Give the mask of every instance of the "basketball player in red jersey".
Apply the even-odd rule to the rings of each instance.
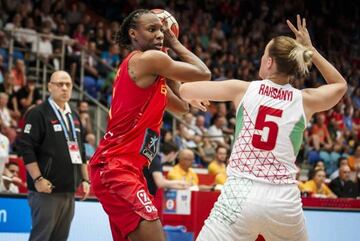
[[[152,203],[142,171],[143,167],[149,164],[155,156],[159,147],[159,135],[162,118],[166,105],[173,106],[182,103],[165,83],[165,78],[184,82],[210,79],[211,75],[209,70],[201,60],[183,46],[166,26],[162,24],[159,18],[148,10],[139,9],[133,12],[125,18],[116,37],[117,41],[122,45],[130,46],[134,50],[125,58],[120,66],[113,85],[113,97],[108,122],[107,131],[90,162],[93,190],[109,217],[113,240],[150,241],[165,241],[165,239],[156,209]],[[162,51],[163,46],[171,48],[183,62],[175,61]]]

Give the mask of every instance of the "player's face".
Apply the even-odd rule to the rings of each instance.
[[[261,63],[259,73],[259,77],[262,79],[266,79],[269,74],[269,64],[271,57],[270,59],[268,52],[269,54],[269,46],[271,42],[269,42],[266,47],[264,51],[264,53],[261,59]]]
[[[139,17],[137,24],[137,28],[135,29],[133,34],[130,33],[130,35],[133,39],[138,48],[144,51],[151,49],[161,50],[163,46],[164,35],[163,32],[161,20],[154,14],[150,13],[148,14],[144,14]]]

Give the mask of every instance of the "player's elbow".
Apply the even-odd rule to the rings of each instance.
[[[211,71],[209,69],[205,69],[204,72],[203,70],[201,74],[202,76],[201,80],[207,81],[211,80]]]
[[[347,83],[344,78],[343,84],[342,82],[339,87],[339,92],[342,93],[343,96],[347,91],[348,89],[348,87]]]

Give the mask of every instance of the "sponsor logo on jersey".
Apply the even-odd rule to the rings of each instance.
[[[141,203],[145,208],[147,212],[151,213],[152,212],[156,212],[157,210],[153,204],[152,203],[146,192],[142,189],[137,192],[137,197]]]

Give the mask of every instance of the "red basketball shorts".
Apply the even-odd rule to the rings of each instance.
[[[157,210],[152,202],[152,197],[148,192],[146,181],[143,175],[142,170],[129,164],[129,161],[114,158],[105,160],[102,163],[91,166],[91,178],[93,191],[102,205],[109,217],[112,233],[114,240],[126,240],[128,234],[135,230],[139,224],[141,220],[155,220],[159,218]]]

